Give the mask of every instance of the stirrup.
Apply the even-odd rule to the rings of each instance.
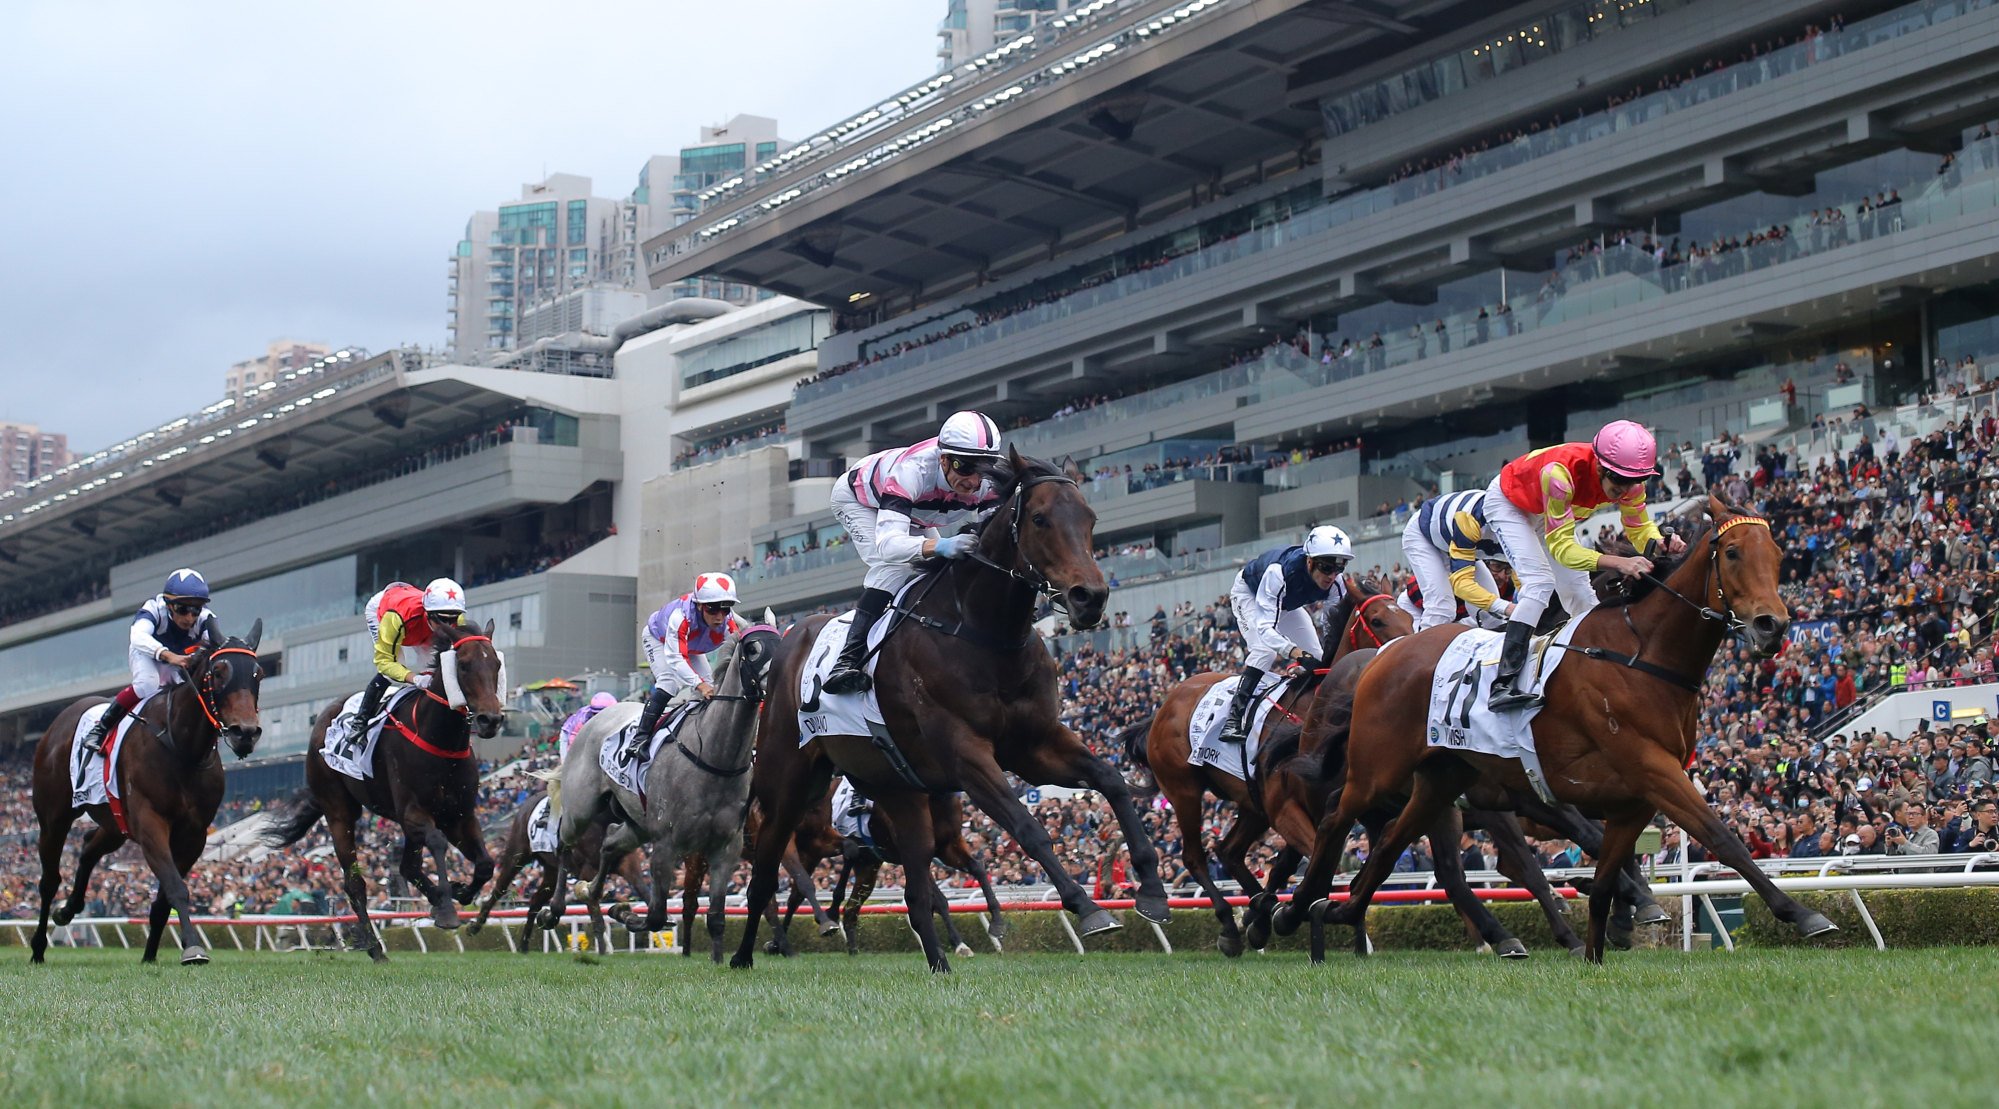
[[[1488,698],[1488,708],[1492,711],[1497,712],[1537,706],[1543,702],[1544,695],[1519,689],[1517,685],[1510,685],[1504,688],[1495,685]]]
[[[872,679],[864,669],[839,667],[827,677],[821,689],[825,692],[841,695],[867,692],[872,686]]]

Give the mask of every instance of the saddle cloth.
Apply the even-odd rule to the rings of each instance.
[[[1550,802],[1554,799],[1547,786],[1533,742],[1532,722],[1540,710],[1538,705],[1494,713],[1488,703],[1504,638],[1502,633],[1475,629],[1458,635],[1442,655],[1434,672],[1427,721],[1426,738],[1428,745],[1500,756],[1520,761],[1537,793]],[[1559,648],[1566,645],[1581,621],[1571,619],[1552,635],[1535,639],[1526,670],[1533,692],[1541,692],[1568,651]]]
[[[552,853],[558,849],[558,830],[551,816],[551,799],[545,795],[537,804],[530,815],[528,825],[528,842],[530,851],[537,853]]]
[[[868,811],[854,812],[854,805],[859,795],[849,779],[843,776],[839,780],[832,798],[832,823],[836,832],[843,836],[853,836],[871,842],[870,822],[872,813]]]
[[[383,707],[369,723],[363,736],[354,736],[346,721],[359,707],[363,692],[353,693],[343,704],[340,712],[328,726],[321,750],[322,759],[329,768],[358,781],[365,781],[372,777],[374,754],[387,719],[400,703],[416,691],[416,686],[394,686],[383,702]]]
[[[635,719],[601,743],[599,754],[600,767],[613,782],[643,800],[645,778],[648,769],[661,750],[670,745],[679,728],[701,701],[689,701],[673,707],[662,719],[649,742],[628,757],[625,752],[639,721]]]
[[[1253,765],[1260,746],[1260,737],[1273,706],[1282,698],[1289,684],[1279,674],[1266,674],[1260,683],[1247,726],[1248,739],[1241,746],[1222,742],[1219,738],[1230,703],[1241,680],[1240,675],[1230,677],[1210,687],[1198,703],[1189,720],[1189,762],[1212,767],[1242,779],[1246,765]]]
[[[83,807],[109,803],[112,798],[121,796],[114,769],[122,756],[126,736],[146,706],[146,701],[123,719],[105,743],[105,757],[84,758],[82,739],[110,707],[108,703],[88,708],[78,720],[70,749],[70,774],[72,785],[72,807]],[[111,766],[107,775],[107,760]]]
[[[827,734],[865,736],[886,730],[875,687],[861,694],[834,695],[823,693],[824,682],[834,669],[855,613],[849,610],[824,625],[800,674],[799,746]],[[865,663],[866,672],[874,678],[880,653],[876,652],[890,625],[891,610],[869,630],[868,645],[871,652]]]

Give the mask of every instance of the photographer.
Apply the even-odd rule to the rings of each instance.
[[[1952,853],[1989,852],[1999,851],[1999,831],[1995,831],[1995,825],[1999,825],[1999,803],[1986,799],[1974,803],[1970,809],[1970,819],[1961,825],[1953,843],[1946,849]]]
[[[1901,806],[1897,813],[1898,822],[1889,825],[1886,831],[1887,854],[1899,856],[1938,854],[1940,841],[1937,831],[1928,825],[1928,814],[1921,805],[1911,802]]]

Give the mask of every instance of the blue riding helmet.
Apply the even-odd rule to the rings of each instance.
[[[203,576],[191,568],[180,568],[170,574],[162,591],[163,595],[170,598],[188,599],[206,601],[210,599],[210,590]]]

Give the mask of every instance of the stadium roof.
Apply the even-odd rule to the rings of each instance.
[[[646,244],[651,280],[657,286],[701,274],[724,276],[827,305],[878,296],[931,300],[1077,245],[1133,229],[1205,197],[1301,164],[1322,132],[1316,104],[1288,93],[1300,65],[1370,62],[1459,17],[1457,0],[1129,0],[1076,9],[1081,18],[1038,27],[974,63],[943,74],[808,140],[779,159],[708,192],[703,216]],[[1491,13],[1490,5],[1469,5],[1464,18]]]

